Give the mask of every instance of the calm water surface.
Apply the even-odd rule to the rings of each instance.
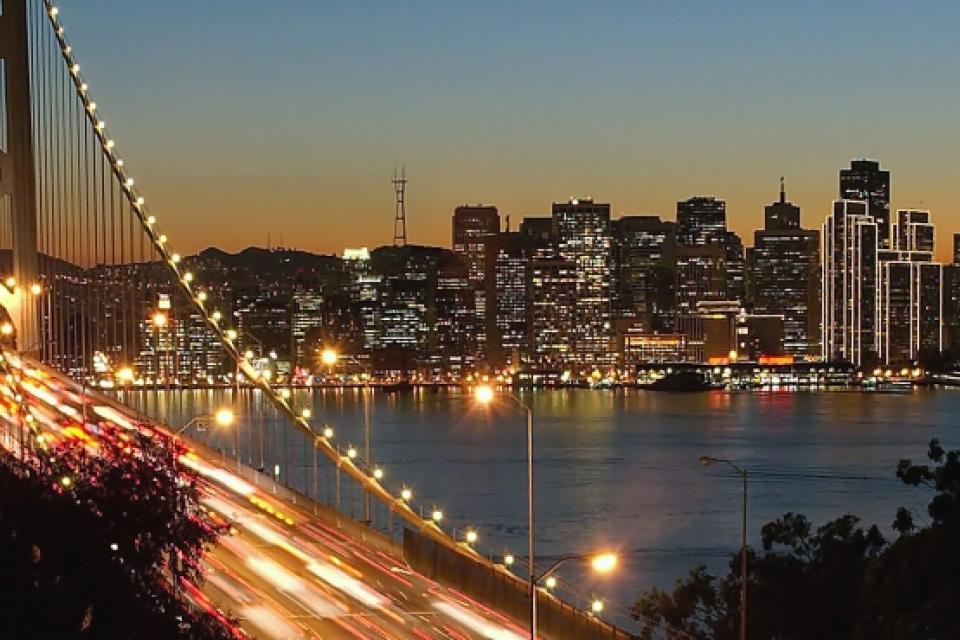
[[[667,587],[698,563],[720,572],[739,545],[741,487],[738,476],[721,467],[704,468],[696,460],[702,455],[733,459],[749,470],[749,536],[756,545],[761,525],[789,511],[804,513],[816,523],[850,512],[887,532],[899,505],[923,510],[929,495],[898,483],[893,472],[900,458],[923,459],[929,439],[937,437],[948,447],[960,448],[960,392],[918,391],[906,396],[847,392],[771,392],[672,394],[644,391],[563,390],[528,393],[535,415],[538,553],[546,560],[567,553],[610,547],[620,550],[624,565],[614,578],[592,583],[571,567],[561,575],[583,595],[598,593],[611,596],[609,608],[626,607],[636,595],[651,586]],[[373,459],[384,467],[392,483],[410,485],[425,509],[442,505],[449,526],[477,526],[484,548],[496,554],[508,548],[522,555],[526,542],[526,464],[523,413],[507,404],[493,409],[479,409],[458,392],[419,392],[403,395],[375,393],[370,412],[373,429]],[[310,459],[300,439],[255,395],[242,398],[242,454],[257,463],[262,443],[267,466],[281,461],[288,481],[309,488]],[[339,443],[362,444],[363,390],[325,390],[294,395],[294,405],[312,407],[315,422],[335,426]],[[160,415],[174,424],[233,399],[220,390],[178,394],[137,392],[135,401],[152,415]],[[332,471],[322,462],[320,499],[331,500]],[[227,456],[234,452],[231,434],[221,439]]]

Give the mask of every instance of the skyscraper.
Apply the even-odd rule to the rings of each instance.
[[[839,199],[865,201],[868,205],[867,215],[871,216],[877,225],[878,237],[878,249],[892,248],[890,222],[890,172],[881,169],[878,161],[862,159],[851,161],[850,168],[841,170],[839,176]]]
[[[779,200],[764,207],[764,231],[781,231],[791,229],[799,229],[801,212],[800,207],[787,200],[785,186],[784,178],[781,176],[780,185]]]
[[[676,235],[678,245],[694,248],[715,245],[722,248],[724,255],[723,265],[725,282],[723,295],[730,300],[744,301],[746,294],[745,261],[743,244],[741,238],[726,227],[726,202],[713,197],[697,196],[677,203],[677,228]],[[710,287],[698,287],[705,290]]]
[[[779,200],[765,207],[764,229],[755,231],[751,265],[752,299],[754,314],[781,315],[784,320],[784,349],[787,354],[799,357],[820,356],[820,260],[819,253],[820,235],[817,230],[805,230],[800,227],[800,208],[787,200],[782,179]]]
[[[917,361],[924,355],[939,353],[942,348],[943,336],[942,316],[943,312],[943,272],[941,264],[921,259],[913,260],[919,256],[911,252],[890,252],[896,254],[880,261],[879,292],[879,325],[878,338],[880,359],[887,364],[905,364]]]
[[[518,368],[530,353],[530,332],[529,311],[533,294],[531,265],[538,243],[533,239],[519,232],[503,232],[487,241],[486,276],[485,280],[487,305],[486,327],[488,339],[488,359],[495,366],[509,365]]]
[[[486,258],[485,241],[500,232],[500,217],[496,207],[484,205],[463,205],[455,209],[452,221],[452,251],[461,258],[468,271],[468,277],[474,291],[476,342],[478,353],[469,355],[485,357],[486,352],[486,332],[485,328],[486,306],[486,295],[484,280],[486,273],[485,264]]]
[[[614,242],[616,286],[616,313],[619,318],[638,318],[644,331],[665,332],[673,330],[676,317],[676,248],[675,223],[662,221],[658,216],[626,216],[612,222]]]
[[[697,196],[677,203],[677,243],[692,246],[700,246],[721,242],[726,229],[726,202],[712,197]]]
[[[614,362],[611,346],[612,329],[611,320],[611,290],[612,242],[610,224],[610,204],[596,203],[591,199],[572,199],[565,203],[554,203],[552,207],[553,232],[559,258],[574,265],[576,278],[575,302],[569,314],[572,343],[572,362],[588,366]]]
[[[496,206],[480,205],[463,205],[456,207],[452,220],[452,251],[459,256],[467,267],[469,278],[472,282],[482,284],[485,276],[485,244],[486,239],[500,232],[500,217]]]
[[[697,313],[698,303],[728,301],[726,259],[726,252],[719,243],[701,246],[681,245],[677,247],[677,283],[676,287],[678,317]]]
[[[577,305],[578,269],[574,262],[563,259],[552,248],[538,250],[531,264],[530,326],[531,360],[535,369],[541,373],[558,373],[570,365],[581,362],[577,352],[574,318],[574,311]]]
[[[823,226],[822,285],[822,356],[826,359],[843,359],[859,366],[877,358],[877,290],[878,226],[868,211],[868,203],[864,201],[836,200]]]
[[[930,220],[930,212],[926,210],[900,209],[897,213],[896,223],[893,229],[893,248],[903,251],[923,251],[933,253],[934,249],[934,227]]]
[[[879,297],[878,346],[881,360],[888,364],[902,364],[918,360],[923,356],[940,353],[943,343],[943,329],[944,281],[942,264],[934,262],[934,228],[927,210],[898,210],[896,223],[893,229],[894,249],[879,251]]]

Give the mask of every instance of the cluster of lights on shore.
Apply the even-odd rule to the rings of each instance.
[[[179,286],[218,337],[245,376],[255,384],[301,428],[312,437],[315,447],[324,447],[329,458],[355,472],[357,480],[390,495],[381,482],[387,473],[377,465],[367,472],[356,465],[357,449],[350,445],[344,453],[332,443],[335,431],[327,425],[319,434],[310,426],[311,410],[305,407],[297,414],[290,405],[291,391],[285,387],[277,391],[270,383],[269,376],[257,372],[250,363],[252,354],[240,353],[237,344],[239,335],[236,329],[222,326],[223,313],[207,308],[208,293],[199,288],[194,274],[181,266],[182,256],[171,249],[168,237],[159,231],[156,217],[147,212],[145,198],[135,188],[135,179],[131,177],[117,151],[115,142],[109,135],[88,87],[82,78],[79,65],[65,36],[65,30],[59,19],[59,9],[48,0],[43,0],[64,59],[87,117],[132,210],[157,252],[176,276]],[[391,502],[412,520],[417,517],[410,505],[414,495],[411,488],[404,486]],[[605,573],[613,570],[617,565],[616,555],[605,553],[592,556],[591,565],[596,572]],[[443,509],[434,506],[428,518],[420,519],[422,524],[429,524],[438,535],[449,536],[440,527],[444,517]],[[479,385],[474,390],[475,400],[481,404],[489,404],[495,400],[495,390],[489,385]],[[212,417],[218,426],[226,427],[234,424],[235,416],[231,410],[225,408],[217,411]],[[471,550],[479,540],[479,533],[474,527],[466,530],[462,541],[452,540]],[[118,381],[128,384],[136,380],[132,367],[122,366],[114,372]],[[339,355],[328,348],[321,353],[321,362],[329,368],[337,364]],[[161,311],[150,318],[156,328],[166,327],[168,319]],[[556,576],[546,575],[542,585],[549,589],[556,587]],[[0,326],[0,333],[7,337],[13,333],[13,326],[8,322]],[[592,613],[599,614],[603,609],[603,602],[595,599],[591,605]],[[515,563],[515,557],[509,553],[504,555],[502,564],[508,568]],[[38,296],[43,290],[39,284],[32,284],[30,292]],[[14,278],[8,278],[5,284],[12,292],[16,286]]]

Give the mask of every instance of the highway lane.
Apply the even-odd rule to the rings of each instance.
[[[282,640],[310,638],[383,639],[391,638],[516,640],[527,636],[524,630],[501,615],[410,570],[388,540],[356,523],[322,510],[317,516],[246,480],[219,464],[218,456],[204,455],[198,447],[185,453],[179,461],[201,477],[201,503],[211,516],[230,522],[230,531],[211,548],[204,560],[206,580],[200,589],[184,583],[185,593],[201,606],[239,619],[236,636]],[[91,452],[96,450],[97,435],[105,423],[129,430],[163,431],[59,375],[31,363],[23,363],[13,354],[6,353],[7,361],[23,373],[19,389],[46,438],[55,441],[69,438],[82,440]],[[18,421],[3,409],[0,416],[9,434],[20,427]]]

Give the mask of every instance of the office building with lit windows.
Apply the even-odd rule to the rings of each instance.
[[[839,173],[839,199],[844,200],[852,200],[866,202],[868,206],[867,215],[870,215],[877,226],[878,238],[878,249],[892,248],[890,206],[890,171],[882,170],[878,161],[861,159],[851,161],[849,168],[841,169]]]
[[[800,208],[787,200],[782,183],[779,200],[767,206],[764,213],[764,229],[755,231],[750,265],[751,293],[750,300],[753,314],[782,316],[784,328],[784,349],[786,354],[801,358],[812,358],[821,356],[820,339],[821,308],[820,303],[820,231],[802,229],[800,225]]]
[[[609,204],[597,203],[590,199],[572,199],[564,203],[554,203],[552,209],[553,233],[559,258],[573,265],[575,272],[575,284],[571,306],[566,310],[570,343],[572,364],[590,367],[615,361],[612,349],[612,291],[611,280],[612,258],[612,241]]]
[[[858,366],[877,358],[877,339],[878,225],[869,214],[867,201],[836,200],[823,226],[822,283],[822,358],[829,360],[847,360]]]

